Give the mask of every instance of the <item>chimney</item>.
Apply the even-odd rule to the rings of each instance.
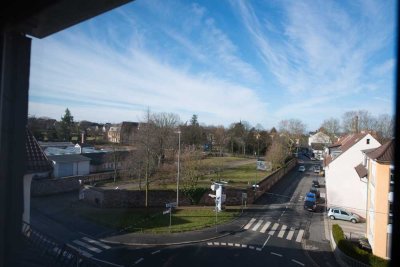
[[[356,115],[354,121],[355,119],[354,125],[355,123],[354,128],[355,133],[359,133],[359,120],[358,115]]]
[[[81,144],[83,144],[85,140],[85,134],[83,131],[81,134]]]

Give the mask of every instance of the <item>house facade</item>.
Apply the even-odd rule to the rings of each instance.
[[[325,156],[324,160],[324,164],[326,187],[327,207],[339,207],[344,208],[365,218],[366,218],[367,200],[367,178],[360,178],[355,168],[358,165],[363,161],[364,156],[363,151],[365,150],[379,147],[380,143],[372,136],[368,133],[360,133],[350,134],[341,138],[334,144],[328,148],[328,155]]]
[[[55,178],[67,177],[68,176],[86,175],[90,173],[90,158],[83,156],[79,154],[65,154],[63,155],[56,155],[48,156],[49,160],[53,161],[54,170],[53,174]]]
[[[114,143],[118,143],[127,145],[131,145],[135,143],[138,130],[139,130],[139,123],[137,122],[129,122],[125,121],[120,124],[116,124],[111,126],[108,131],[107,136],[108,141]]]
[[[316,159],[322,160],[324,156],[324,152],[325,148],[331,144],[331,142],[330,137],[326,134],[322,132],[318,132],[309,136],[308,143],[309,147],[313,154]]]
[[[365,158],[363,164],[368,182],[367,215],[367,236],[373,252],[376,255],[382,258],[390,259],[393,218],[393,203],[394,171],[394,139],[375,149],[367,151],[364,154]]]

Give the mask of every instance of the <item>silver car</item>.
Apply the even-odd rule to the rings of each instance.
[[[360,217],[357,215],[343,209],[339,208],[330,208],[328,212],[328,217],[333,220],[338,219],[343,220],[350,221],[353,223],[361,222],[360,221]]]

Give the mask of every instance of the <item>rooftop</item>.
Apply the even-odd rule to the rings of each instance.
[[[27,160],[26,173],[30,173],[47,172],[52,171],[53,167],[51,163],[44,153],[33,135],[28,128],[27,130],[26,128],[26,144]]]
[[[366,152],[366,155],[371,159],[375,160],[380,163],[386,163],[391,164],[394,160],[394,138],[386,143],[377,148],[370,151]]]

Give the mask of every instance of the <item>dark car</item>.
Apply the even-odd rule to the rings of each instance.
[[[372,252],[372,248],[367,238],[362,238],[358,239],[358,247],[366,251],[371,252]]]
[[[320,198],[320,193],[319,189],[315,187],[311,187],[310,190],[310,192],[315,194],[316,196],[316,198]]]
[[[319,188],[320,186],[319,181],[315,179],[315,180],[312,181],[312,187]]]
[[[316,211],[317,205],[315,199],[316,198],[312,198],[306,197],[304,203],[304,209],[311,211]]]

